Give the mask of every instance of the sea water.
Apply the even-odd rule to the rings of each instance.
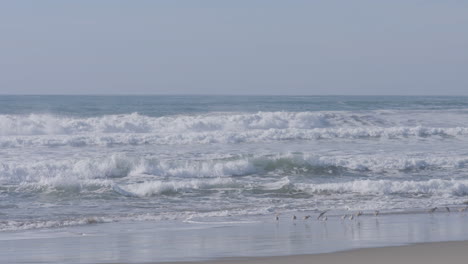
[[[378,210],[387,214],[423,211],[430,207],[462,207],[468,199],[468,97],[300,96],[17,96],[0,96],[0,233],[22,230],[30,231],[110,223],[148,223],[164,225],[168,221],[197,224],[212,223],[249,222],[273,218],[278,212],[281,216],[326,210],[331,216],[361,211],[368,213]]]

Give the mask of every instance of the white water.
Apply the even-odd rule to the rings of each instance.
[[[13,147],[42,146],[68,146],[81,147],[89,145],[107,146],[112,145],[183,144],[233,143],[289,140],[352,139],[372,138],[383,139],[442,137],[460,137],[465,138],[468,134],[468,123],[465,110],[447,110],[445,111],[380,111],[359,113],[347,112],[261,112],[254,114],[228,113],[218,113],[189,116],[148,117],[136,113],[124,115],[111,115],[87,118],[75,118],[43,114],[17,115],[0,115],[0,146],[4,148]]]
[[[153,221],[199,219],[234,216],[244,220],[282,212],[329,209],[333,211],[379,209],[388,211],[417,210],[431,206],[460,206],[468,200],[468,109],[443,110],[406,110],[275,112],[216,112],[168,115],[156,117],[135,113],[85,117],[54,114],[0,114],[0,231],[45,228],[127,221]]]

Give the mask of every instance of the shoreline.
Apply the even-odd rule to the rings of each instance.
[[[329,253],[309,254],[282,256],[254,257],[230,258],[224,258],[206,261],[168,262],[154,262],[154,264],[232,264],[239,263],[262,264],[279,264],[286,263],[293,264],[312,263],[333,264],[337,263],[358,264],[376,263],[383,264],[408,263],[434,264],[447,263],[463,263],[468,256],[468,240],[463,240],[459,241],[453,241],[433,242],[419,243],[397,246],[391,246],[364,248],[334,252]]]
[[[356,263],[364,263],[366,258],[375,259],[377,251],[385,255],[389,248],[392,253],[395,248],[406,253],[408,247],[444,255],[449,259],[452,254],[463,255],[468,247],[468,214],[460,213],[399,214],[375,216],[367,215],[344,221],[339,217],[331,215],[327,221],[307,220],[293,220],[286,215],[277,222],[270,216],[248,220],[225,218],[218,222],[188,222],[178,221],[111,223],[2,233],[0,240],[0,263],[105,263],[204,263],[209,264],[224,263],[228,264],[241,263],[308,263],[313,262],[326,263],[350,263],[348,254],[361,255],[364,259],[356,259]],[[418,263],[410,253],[408,263]],[[461,244],[464,251],[450,252],[453,248],[458,249]],[[439,253],[439,246],[443,246],[443,250]],[[432,263],[424,260],[425,264]]]

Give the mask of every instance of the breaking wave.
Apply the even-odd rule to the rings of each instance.
[[[348,193],[367,195],[368,194],[375,194],[392,195],[396,194],[407,195],[422,195],[426,194],[431,195],[442,195],[464,196],[468,195],[468,180],[451,180],[433,179],[426,181],[402,181],[380,180],[356,180],[348,182],[338,183],[308,184],[307,183],[295,184],[295,188],[314,194]]]
[[[421,157],[384,155],[320,156],[308,153],[288,153],[279,155],[241,156],[229,158],[202,160],[161,160],[154,158],[143,158],[131,157],[120,154],[114,154],[107,158],[68,159],[60,161],[12,162],[0,161],[0,182],[5,186],[14,186],[19,190],[46,190],[51,187],[61,190],[78,191],[112,187],[116,181],[126,181],[132,193],[141,196],[170,192],[188,188],[206,188],[211,184],[234,184],[228,179],[252,175],[256,175],[261,177],[271,175],[285,176],[302,175],[336,175],[347,171],[365,174],[379,173],[383,175],[387,173],[445,169],[463,169],[468,163],[468,156],[448,156],[428,155]],[[168,179],[184,179],[186,182],[167,182]],[[132,181],[149,179],[150,183],[133,183]],[[199,179],[214,179],[213,182],[199,181]]]
[[[21,115],[0,115],[0,147],[49,146],[72,146],[76,147],[92,145],[104,146],[109,145],[178,144],[234,143],[285,140],[313,140],[343,138],[347,139],[426,137],[455,137],[468,135],[468,125],[465,120],[466,114],[452,113],[452,120],[445,117],[450,113],[427,113],[416,120],[408,118],[408,113],[395,111],[390,113],[374,111],[367,113],[339,112],[266,112],[237,114],[233,113],[215,113],[203,115],[151,117],[138,114],[110,115],[86,118],[67,117],[41,114]],[[438,114],[443,118],[445,123],[441,124],[430,121]]]
[[[174,193],[191,191],[200,190],[200,191],[213,189],[226,188],[239,188],[243,186],[231,179],[221,178],[216,179],[204,180],[197,180],[197,179],[186,181],[152,181],[135,184],[131,184],[124,187],[125,189],[115,186],[114,190],[121,194],[125,196],[134,196],[138,197],[151,196],[161,194],[174,194]]]
[[[104,109],[99,101],[88,101],[88,107],[61,107],[68,103],[52,98],[50,103],[41,103],[39,108],[50,107],[50,114],[6,114],[37,111],[27,105],[5,110],[0,116],[0,231],[62,227],[124,221],[155,221],[174,220],[195,223],[229,223],[263,215],[274,222],[273,213],[313,211],[328,208],[333,214],[349,210],[409,210],[434,206],[461,206],[468,198],[468,155],[465,150],[468,140],[468,109],[453,109],[451,99],[441,107],[422,107],[426,100],[414,104],[395,99],[396,106],[382,108],[379,100],[351,102],[347,107],[328,105],[311,106],[315,101],[304,100],[303,105],[295,105],[294,101],[278,104],[275,98],[274,107],[257,106],[250,101],[225,107],[203,103],[194,110],[184,104],[192,98],[182,100],[183,105],[174,105],[173,110],[167,112],[166,105],[150,104],[144,107],[115,104],[111,99]],[[247,112],[254,109],[287,110],[274,112]],[[128,112],[137,110],[145,113],[166,116],[150,116]],[[212,112],[221,109],[246,112]],[[319,111],[296,112],[314,108]],[[467,107],[462,103],[455,108]],[[62,113],[75,113],[68,117]]]

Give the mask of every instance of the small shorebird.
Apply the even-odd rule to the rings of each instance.
[[[468,206],[467,206],[463,208],[459,208],[458,211],[461,212],[465,212],[468,208]]]
[[[349,220],[353,220],[354,219],[354,215],[352,213],[349,217]]]
[[[296,215],[293,215],[293,218],[291,219],[296,220],[297,219]]]
[[[445,207],[446,211],[450,213],[450,208],[449,207]]]
[[[358,211],[356,214],[357,218],[358,217],[363,214],[362,211]]]
[[[375,210],[374,212],[374,216],[378,216],[379,214],[379,210]]]
[[[427,211],[430,213],[436,212],[435,211],[439,208],[435,207],[434,207],[430,209]]]
[[[302,218],[305,220],[306,220],[310,218],[312,216],[309,215],[307,215]]]
[[[346,214],[342,216],[341,219],[344,220],[346,219],[347,215]]]
[[[328,217],[326,215],[323,219],[322,217],[322,221],[327,221],[328,219]]]
[[[277,213],[275,216],[276,221],[279,221],[279,215],[281,214]]]
[[[318,215],[317,220],[318,220],[323,216],[324,216],[327,211],[328,210],[326,210],[322,212]]]

